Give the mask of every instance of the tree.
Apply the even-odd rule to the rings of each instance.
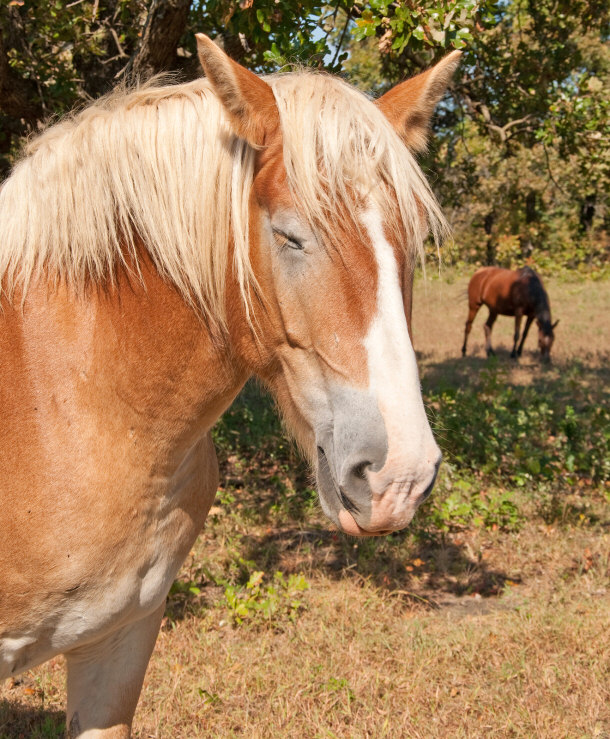
[[[256,71],[269,72],[291,62],[311,64],[338,72],[346,55],[340,51],[353,16],[360,25],[355,27],[368,33],[367,18],[386,10],[373,2],[370,7],[339,0],[331,8],[318,0],[82,0],[68,3],[57,0],[0,0],[0,156],[5,171],[20,138],[41,126],[43,121],[108,91],[120,80],[143,79],[162,71],[178,71],[185,80],[200,74],[195,52],[194,33],[198,30],[216,38],[233,57]],[[436,10],[413,5],[408,11],[409,22],[415,25],[413,43],[421,45],[416,25],[431,23]],[[452,22],[457,29],[444,45],[462,44],[459,36],[464,21]],[[472,0],[454,0],[461,6],[471,6]]]
[[[272,72],[289,63],[308,64],[343,73],[368,92],[379,93],[401,79],[430,65],[451,48],[464,48],[464,59],[449,96],[439,108],[430,152],[422,160],[423,166],[437,174],[434,184],[456,227],[456,236],[477,259],[508,261],[576,239],[603,245],[610,218],[607,183],[610,167],[608,89],[610,84],[609,11],[604,0],[433,0],[425,5],[408,0],[336,0],[332,6],[313,0],[78,0],[68,3],[44,0],[0,0],[0,170],[6,171],[23,136],[40,127],[44,121],[110,90],[119,80],[131,81],[169,70],[188,80],[200,74],[193,36],[199,30],[213,37],[236,59],[257,72]]]
[[[483,5],[477,9],[467,51],[449,98],[435,120],[436,135],[426,165],[441,175],[436,185],[442,201],[452,209],[451,220],[458,225],[456,237],[476,245],[475,256],[488,262],[520,260],[543,248],[561,248],[585,235],[603,249],[608,240],[603,231],[610,205],[608,198],[610,143],[608,91],[610,87],[609,7],[596,0],[515,0],[511,2]],[[419,64],[421,59],[394,34],[391,46],[376,32],[384,75],[391,84]],[[586,251],[580,249],[579,258],[587,257]],[[427,56],[439,53],[435,48]]]

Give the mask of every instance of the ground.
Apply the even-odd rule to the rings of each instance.
[[[560,319],[551,368],[540,367],[534,327],[520,363],[510,361],[513,320],[499,317],[494,330],[495,362],[483,357],[484,308],[476,319],[466,360],[459,357],[466,314],[467,274],[449,270],[416,283],[414,329],[425,399],[446,459],[437,487],[409,531],[378,540],[355,540],[330,530],[317,505],[307,473],[290,444],[282,440],[267,400],[253,386],[217,430],[223,473],[221,489],[207,525],[174,585],[135,719],[134,737],[360,738],[397,737],[610,737],[610,538],[607,399],[610,320],[609,282],[566,278],[547,281],[554,317]],[[64,675],[61,657],[0,686],[0,737],[60,737],[63,731]]]

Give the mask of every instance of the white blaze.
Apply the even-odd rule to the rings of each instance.
[[[412,489],[421,494],[432,479],[434,467],[440,454],[432,435],[424,409],[415,355],[409,336],[398,272],[398,267],[393,248],[386,238],[379,210],[371,203],[361,218],[373,245],[378,268],[377,311],[364,342],[367,351],[370,382],[370,390],[375,396],[386,427],[388,442],[388,453],[383,469],[370,477],[375,497],[388,493],[391,485],[392,501],[386,501],[391,510],[385,511],[394,517],[406,516],[405,506],[411,509],[413,500],[407,506],[407,498]]]

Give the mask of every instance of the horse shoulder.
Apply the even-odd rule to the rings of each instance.
[[[494,266],[490,267],[482,268],[481,273],[480,282],[481,298],[486,305],[491,306],[495,300],[495,296],[501,288],[502,278],[502,270]]]
[[[483,295],[485,287],[490,278],[492,268],[488,267],[482,267],[475,271],[470,280],[468,288],[469,300],[472,303],[479,303],[483,301]]]

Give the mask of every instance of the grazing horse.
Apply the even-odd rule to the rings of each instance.
[[[352,535],[379,535],[405,527],[433,486],[441,456],[425,415],[410,334],[410,309],[414,260],[429,229],[439,238],[446,224],[413,154],[425,145],[428,121],[459,61],[457,51],[423,74],[401,84],[375,102],[335,77],[302,71],[262,79],[236,64],[205,36],[198,36],[199,55],[207,77],[191,83],[118,92],[51,128],[37,138],[0,191],[0,678],[11,676],[63,652],[67,662],[67,724],[70,737],[128,738],[145,671],[157,636],[169,588],[203,524],[218,486],[218,468],[209,430],[252,374],[269,386],[289,426],[316,471],[321,507],[338,528]]]
[[[489,357],[495,353],[491,345],[491,330],[498,315],[515,316],[514,344],[511,354],[512,358],[520,357],[531,324],[535,318],[539,328],[539,347],[543,361],[550,361],[550,353],[554,338],[554,329],[559,321],[552,324],[549,299],[540,278],[535,271],[528,267],[512,270],[494,267],[483,267],[476,271],[469,283],[468,290],[469,314],[466,322],[462,356],[466,356],[467,342],[474,318],[483,303],[489,308],[489,315],[484,326],[486,352]],[[521,321],[524,315],[526,319],[523,334],[519,343]]]

